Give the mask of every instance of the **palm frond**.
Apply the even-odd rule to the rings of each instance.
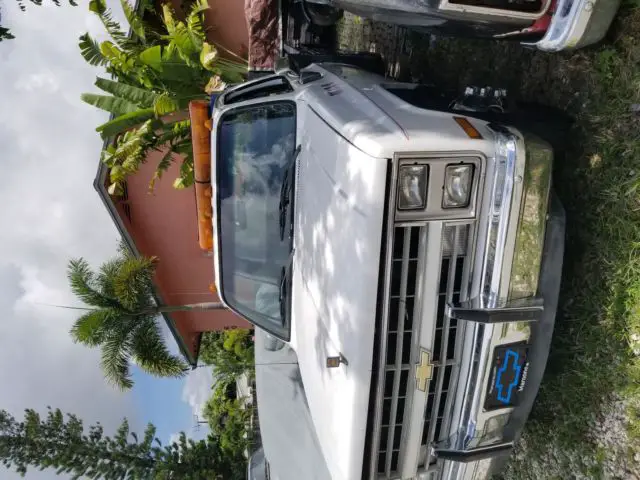
[[[194,174],[193,157],[191,151],[189,150],[191,146],[191,142],[183,142],[177,143],[174,147],[175,151],[182,154],[184,158],[179,171],[179,177],[173,182],[173,187],[180,190],[187,188],[193,185],[195,181]]]
[[[115,299],[116,295],[113,283],[119,269],[125,259],[120,256],[105,262],[101,265],[95,277],[95,283],[103,294],[111,298]]]
[[[161,147],[167,143],[173,143],[180,140],[189,139],[190,141],[191,129],[191,124],[190,120],[180,120],[171,122],[163,123],[161,127],[163,131],[158,138],[158,146]]]
[[[145,371],[155,376],[164,377],[179,377],[184,376],[187,365],[178,357],[173,355],[168,351],[158,326],[154,321],[137,329],[133,336],[131,347],[132,354],[137,364]]]
[[[145,26],[143,21],[141,17],[137,14],[135,10],[127,0],[120,0],[120,3],[128,23],[131,29],[136,36],[145,44],[146,39],[145,30]]]
[[[153,193],[156,182],[161,179],[163,175],[170,167],[173,162],[173,157],[174,153],[170,148],[162,158],[159,163],[149,184],[149,192]]]
[[[75,321],[70,331],[72,338],[75,342],[81,343],[91,347],[97,346],[103,343],[106,337],[106,333],[104,328],[106,320],[115,315],[114,311],[110,309],[98,309],[90,312],[83,315]]]
[[[153,286],[152,282],[156,267],[155,258],[129,258],[123,261],[113,281],[114,289],[116,295],[120,303],[128,310],[134,312],[140,312],[152,308],[154,304],[153,295]]]
[[[102,138],[108,138],[124,132],[131,129],[152,118],[154,118],[154,108],[145,108],[117,117],[97,127],[96,131],[100,132]]]
[[[124,99],[108,95],[102,95],[87,93],[83,93],[81,96],[82,101],[90,105],[118,116],[124,115],[137,112],[141,109],[138,106]]]
[[[140,127],[136,129],[128,131],[118,139],[117,143],[109,146],[103,150],[101,159],[110,169],[110,180],[112,184],[109,189],[114,185],[119,185],[126,180],[128,176],[138,171],[141,164],[145,162],[148,151],[152,149],[155,142],[155,134],[153,131],[153,121],[149,120]]]
[[[82,57],[91,65],[96,66],[103,65],[107,65],[108,61],[101,52],[99,43],[95,40],[87,33],[85,33],[79,37],[79,48],[80,48]]]
[[[198,55],[205,39],[204,32],[202,26],[201,15],[203,11],[209,8],[206,0],[197,0],[194,4],[186,18],[186,22],[176,20],[172,8],[168,5],[163,6],[163,19],[168,32],[167,38],[169,41],[168,50],[177,52],[184,62],[193,67],[198,65]]]
[[[93,12],[98,16],[109,35],[116,44],[122,48],[132,46],[127,35],[118,22],[114,20],[111,10],[107,8],[105,0],[91,0],[89,3],[89,10]]]
[[[114,96],[128,101],[136,105],[141,108],[147,108],[152,107],[158,95],[151,91],[124,83],[103,78],[97,78],[95,84],[100,89]]]
[[[118,252],[118,256],[121,257],[128,258],[133,256],[133,254],[129,246],[123,237],[121,237],[118,243],[117,252]]]
[[[186,29],[193,44],[201,46],[205,39],[204,29],[202,22],[202,13],[210,8],[207,0],[196,0],[193,5],[186,19]]]
[[[106,339],[102,345],[101,354],[101,366],[104,374],[108,382],[122,390],[130,389],[133,385],[131,377],[129,362],[131,358],[129,341],[124,335],[112,335]]]
[[[188,21],[200,20],[200,14],[209,9],[210,7],[207,0],[196,0],[193,4],[189,13],[188,17]]]
[[[84,258],[70,260],[67,273],[68,278],[72,292],[86,304],[98,308],[121,308],[119,304],[99,291],[96,287],[94,280],[95,276],[88,263]]]

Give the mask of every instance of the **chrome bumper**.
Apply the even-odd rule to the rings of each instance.
[[[511,411],[510,421],[504,426],[501,438],[491,444],[473,448],[474,439],[481,438],[482,433],[476,433],[481,422],[481,415],[470,413],[459,425],[457,432],[451,431],[453,441],[448,445],[442,444],[435,448],[435,453],[443,462],[442,472],[439,478],[443,480],[484,480],[499,472],[507,460],[514,444],[519,438],[531,410],[541,382],[548,356],[557,310],[560,287],[564,249],[565,225],[565,215],[564,210],[557,197],[553,196],[550,203],[549,217],[545,241],[539,293],[544,303],[544,309],[534,322],[530,322],[531,334],[529,357],[531,361],[521,403]],[[481,371],[489,372],[487,361],[493,346],[490,340],[500,324],[486,324],[476,323],[471,336],[477,342],[473,361],[479,363]],[[488,383],[486,378],[480,381],[480,385]],[[468,392],[469,397],[474,398],[474,392]]]
[[[551,52],[584,47],[598,42],[604,37],[619,7],[620,0],[558,0],[555,13],[544,37],[534,44],[540,50]]]

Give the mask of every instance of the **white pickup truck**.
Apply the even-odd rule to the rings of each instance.
[[[552,147],[521,124],[511,124],[500,90],[470,89],[460,98],[449,99],[428,87],[395,82],[343,63],[313,63],[301,69],[283,68],[272,75],[230,88],[217,98],[212,116],[212,170],[216,285],[224,304],[256,326],[256,390],[263,446],[259,464],[251,467],[272,480],[449,479],[485,479],[500,469],[518,439],[537,393],[547,359],[559,293],[564,243],[564,211],[551,189]]]

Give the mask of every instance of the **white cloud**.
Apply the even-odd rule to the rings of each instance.
[[[110,431],[127,415],[136,429],[137,415],[130,395],[119,393],[104,382],[99,366],[99,352],[74,344],[67,333],[78,311],[47,306],[42,304],[70,305],[76,302],[66,286],[66,263],[71,256],[83,256],[95,265],[116,251],[116,231],[92,186],[102,142],[94,129],[107,115],[79,101],[80,93],[94,90],[93,83],[99,71],[85,64],[77,47],[78,36],[86,30],[100,31],[100,25],[88,11],[86,1],[74,8],[66,4],[57,9],[48,1],[40,8],[27,2],[27,12],[19,12],[14,0],[2,4],[3,23],[11,28],[17,40],[0,43],[0,162],[3,168],[0,177],[0,377],[0,407],[20,417],[24,408],[31,407],[43,411],[47,405],[78,414],[87,425],[99,421]],[[27,478],[57,478],[53,472],[30,472]],[[10,480],[17,477],[2,470],[0,477]]]
[[[179,443],[180,435],[181,437],[180,433],[174,433],[170,435],[169,440],[167,445],[170,445],[174,443]]]
[[[206,402],[211,395],[212,391],[211,389],[214,381],[213,373],[213,369],[209,367],[200,367],[190,372],[185,380],[181,398],[190,405],[195,415],[201,418],[204,406]]]

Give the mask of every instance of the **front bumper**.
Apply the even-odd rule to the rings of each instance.
[[[557,4],[555,13],[543,38],[532,45],[543,51],[554,52],[564,50],[581,48],[599,42],[605,35],[619,7],[620,0],[560,0]]]
[[[509,422],[504,426],[502,438],[490,445],[485,445],[482,449],[466,447],[474,442],[471,433],[477,429],[478,423],[477,416],[471,416],[452,437],[451,445],[441,445],[442,450],[435,449],[435,454],[441,458],[451,456],[451,451],[457,454],[455,459],[445,459],[443,463],[442,480],[478,480],[488,478],[501,470],[508,458],[513,445],[519,438],[529,415],[540,386],[548,356],[557,309],[561,278],[565,231],[565,212],[559,200],[554,194],[550,200],[549,216],[545,238],[545,244],[541,269],[539,293],[544,302],[544,311],[537,321],[530,324],[531,331],[529,357],[530,361],[526,384],[521,395],[522,400],[511,412]],[[478,324],[475,338],[478,340],[476,354],[477,360],[484,359],[484,372],[489,370],[487,362],[491,357],[488,350],[492,349],[491,339],[496,326]]]

